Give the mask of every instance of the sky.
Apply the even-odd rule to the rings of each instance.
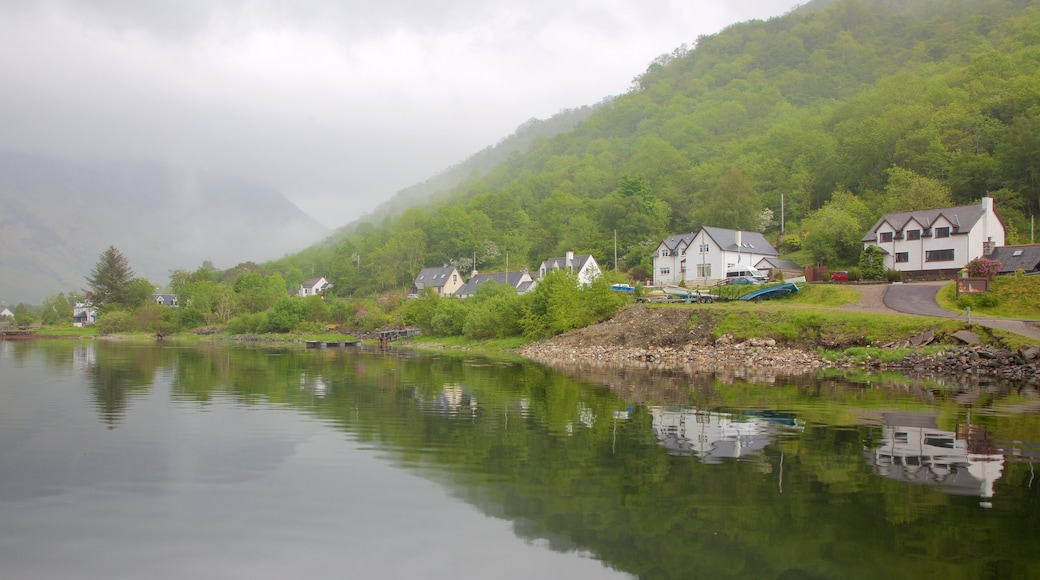
[[[0,3],[0,150],[41,154],[77,162],[156,162],[216,172],[274,187],[322,224],[333,229],[361,217],[400,190],[424,180],[511,134],[521,123],[624,93],[655,57],[737,22],[780,16],[800,4],[792,0],[387,0],[363,2],[344,0],[5,0]]]

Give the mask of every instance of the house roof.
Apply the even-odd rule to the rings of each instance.
[[[312,278],[304,281],[301,286],[308,288],[313,288],[319,285],[324,280],[326,285],[329,282],[323,277],[315,277],[317,278]]]
[[[744,251],[756,254],[778,256],[778,253],[762,234],[756,232],[740,231],[728,229],[704,226],[703,230],[723,251],[738,252]],[[738,233],[740,238],[739,246],[737,241]]]
[[[554,257],[543,261],[541,267],[547,270],[560,269],[567,269],[567,261],[566,257]],[[592,255],[575,255],[572,259],[571,267],[576,272],[581,271],[590,261],[594,261]]]
[[[993,252],[988,258],[994,260],[998,260],[1002,263],[999,273],[1009,273],[1014,272],[1020,269],[1026,272],[1030,272],[1040,270],[1040,244],[1026,245],[1004,246],[995,248]]]
[[[950,234],[968,233],[985,214],[985,209],[981,203],[972,205],[892,213],[886,214],[878,220],[861,240],[863,242],[877,242],[877,230],[886,222],[897,232],[901,232],[910,222],[915,221],[923,228],[928,229],[942,217],[954,226]]]
[[[438,288],[443,287],[447,282],[452,274],[457,272],[456,266],[443,266],[441,267],[433,267],[423,268],[416,277],[413,283],[415,289],[420,290],[427,286]]]
[[[697,232],[690,232],[688,233],[673,235],[666,238],[666,239],[661,243],[671,251],[674,251],[682,243],[688,246],[696,236]],[[655,250],[651,257],[658,257],[659,255],[658,250]]]
[[[759,261],[756,267],[760,267],[764,264],[766,268],[772,269],[789,270],[803,270],[804,268],[795,262],[789,259],[781,259],[777,257],[766,257]]]
[[[522,286],[524,292],[531,287],[531,279],[529,274],[524,271],[507,272],[480,274],[474,276],[454,293],[458,296],[467,296],[475,294],[479,284],[491,281],[500,284],[506,284],[520,291]]]

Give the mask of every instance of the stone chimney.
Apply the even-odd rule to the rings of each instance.
[[[987,257],[991,256],[995,249],[996,245],[991,236],[983,244],[983,255]]]

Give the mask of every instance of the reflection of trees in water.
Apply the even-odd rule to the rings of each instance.
[[[128,397],[144,395],[153,383],[156,370],[162,362],[162,350],[154,348],[138,348],[100,343],[95,343],[94,359],[85,369],[88,383],[95,406],[102,422],[112,429],[120,423],[125,415],[128,404]]]

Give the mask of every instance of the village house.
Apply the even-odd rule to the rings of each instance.
[[[995,248],[1005,244],[1005,229],[994,210],[993,199],[987,196],[978,204],[965,206],[892,213],[882,216],[862,239],[865,248],[872,245],[881,249],[885,268],[891,268],[910,276],[939,277],[953,276],[971,260],[991,254]]]
[[[727,272],[753,268],[766,258],[776,258],[780,255],[760,233],[704,226],[699,231],[671,236],[662,241],[653,254],[653,285],[667,285],[688,282],[704,285],[726,278]]]
[[[161,306],[170,307],[178,307],[178,299],[177,295],[171,294],[163,294],[157,293],[153,295],[153,299],[157,305]]]
[[[447,264],[441,267],[433,267],[423,268],[416,277],[411,287],[411,294],[418,294],[424,289],[428,287],[434,288],[440,297],[445,297],[454,295],[458,289],[462,287],[463,283],[462,277],[456,267]]]
[[[575,272],[579,283],[583,285],[588,285],[592,280],[601,275],[600,267],[592,255],[581,255],[575,256],[573,252],[568,251],[564,257],[551,258],[543,261],[539,269],[539,279],[544,278],[550,271],[561,269]]]
[[[322,277],[312,278],[305,281],[299,286],[298,295],[300,297],[304,297],[318,295],[323,295],[332,285],[326,278]]]
[[[1040,244],[1030,244],[998,247],[986,258],[993,260],[1001,261],[1001,266],[997,274],[1013,274],[1020,270],[1025,273],[1040,273]]]
[[[518,271],[482,274],[475,274],[461,287],[455,292],[455,296],[461,298],[467,298],[473,296],[476,292],[479,285],[494,282],[500,284],[506,284],[514,288],[518,294],[524,294],[534,288],[537,284],[526,270]]]
[[[93,307],[91,303],[87,301],[79,301],[74,304],[73,311],[73,326],[77,327],[88,326],[94,324],[97,318],[97,309]]]

